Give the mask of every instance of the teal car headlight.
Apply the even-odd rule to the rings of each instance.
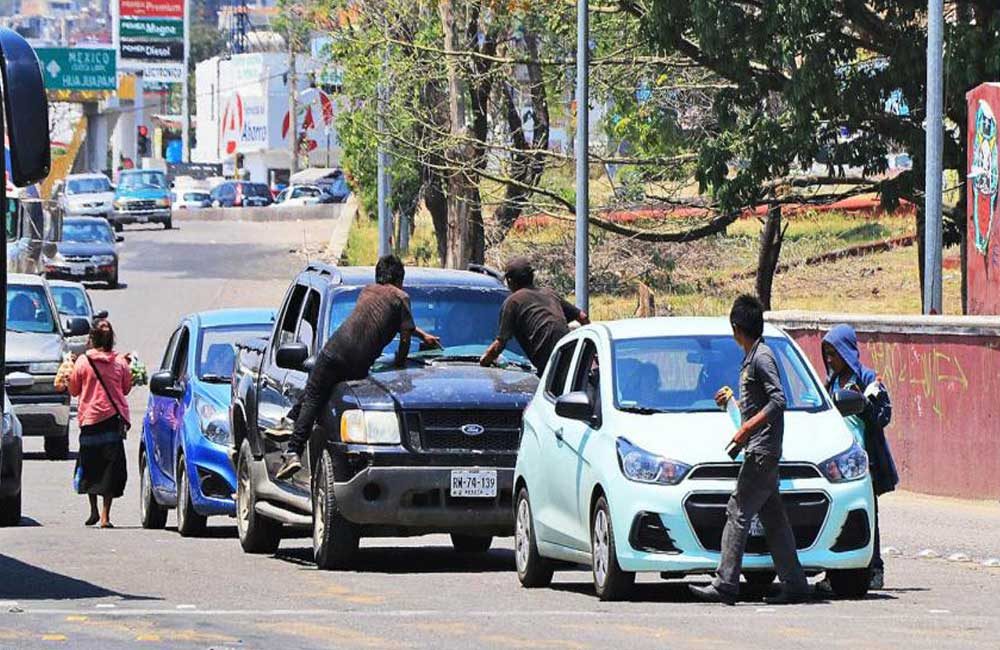
[[[626,439],[619,437],[617,441],[617,449],[621,470],[627,479],[638,482],[668,485],[675,485],[682,481],[689,471],[691,466],[654,454],[636,446]]]
[[[868,455],[855,441],[849,449],[821,463],[819,467],[828,480],[834,483],[852,481],[864,478],[868,473]]]
[[[229,446],[232,441],[227,411],[221,409],[216,405],[208,401],[195,397],[196,406],[201,432],[209,441],[222,446]]]

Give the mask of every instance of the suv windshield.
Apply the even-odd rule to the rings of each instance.
[[[49,333],[54,333],[58,331],[56,322],[52,313],[49,301],[44,287],[35,285],[10,285],[7,290],[7,317],[6,330],[14,332]]]
[[[196,371],[199,378],[203,381],[214,383],[229,383],[233,372],[236,356],[234,344],[245,339],[270,335],[271,324],[256,324],[241,326],[219,327],[209,328],[202,330]]]
[[[411,357],[432,359],[441,358],[468,360],[478,359],[496,338],[500,308],[508,294],[507,290],[453,287],[423,288],[405,287],[405,291],[410,297],[415,324],[424,331],[440,338],[443,349],[418,351],[419,341],[414,341],[411,346]],[[353,310],[362,288],[358,287],[338,292],[330,305],[327,322],[327,336],[331,335]],[[503,361],[527,366],[529,362],[516,342],[510,341],[501,357]],[[383,356],[393,356],[398,345],[398,336],[383,351]]]
[[[244,183],[242,189],[244,196],[263,197],[270,198],[271,195],[267,185],[262,183]]]
[[[52,293],[58,309],[60,313],[72,316],[86,317],[90,316],[87,302],[87,298],[83,289],[74,287],[64,286],[51,286],[50,289]]]
[[[739,391],[739,371],[745,354],[730,336],[678,336],[619,340],[613,343],[615,404],[617,408],[674,412],[719,411],[713,396],[725,384]],[[787,339],[767,337],[765,341],[776,355],[788,409],[811,411],[826,409],[827,403],[801,357]]]
[[[63,228],[63,240],[70,242],[99,242],[114,243],[115,240],[110,227],[107,223],[87,222],[75,222],[71,220],[65,220]]]
[[[109,181],[105,178],[83,178],[81,179],[72,179],[67,182],[66,192],[68,195],[110,192],[111,188]]]
[[[149,189],[166,189],[166,176],[161,172],[149,171],[151,172],[139,172],[122,174],[118,186],[120,190]]]

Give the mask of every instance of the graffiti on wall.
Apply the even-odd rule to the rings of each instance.
[[[972,184],[973,196],[973,225],[975,232],[975,248],[983,255],[987,254],[996,206],[998,189],[998,159],[997,122],[990,105],[980,98],[976,111],[972,158],[972,165],[969,171],[969,178]]]
[[[996,216],[1000,205],[1000,126],[1000,83],[984,83],[967,94],[968,129],[966,147],[968,176],[966,184],[967,240],[971,245],[966,260],[968,314],[987,315],[1000,315],[1000,219]]]
[[[865,344],[873,365],[885,383],[891,394],[898,391],[904,385],[909,384],[918,417],[923,417],[925,408],[941,419],[945,417],[948,404],[963,403],[962,398],[969,388],[968,376],[958,356],[944,352],[935,347],[918,349],[913,346],[892,342],[875,341]]]

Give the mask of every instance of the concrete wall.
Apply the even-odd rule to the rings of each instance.
[[[343,204],[325,204],[314,206],[286,207],[234,208],[206,208],[194,210],[173,210],[171,218],[175,221],[251,221],[260,222],[335,219],[343,212]]]
[[[847,323],[857,328],[863,363],[875,369],[888,387],[893,403],[893,421],[887,432],[901,478],[902,487],[913,491],[968,498],[1000,498],[1000,317],[881,317],[793,312],[773,312],[767,319],[783,328],[799,343],[817,369],[824,369],[820,353],[821,338],[834,324]]]

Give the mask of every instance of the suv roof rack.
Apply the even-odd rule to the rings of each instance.
[[[470,263],[466,269],[471,272],[489,276],[493,278],[503,285],[504,282],[504,275],[498,270],[484,264]]]

